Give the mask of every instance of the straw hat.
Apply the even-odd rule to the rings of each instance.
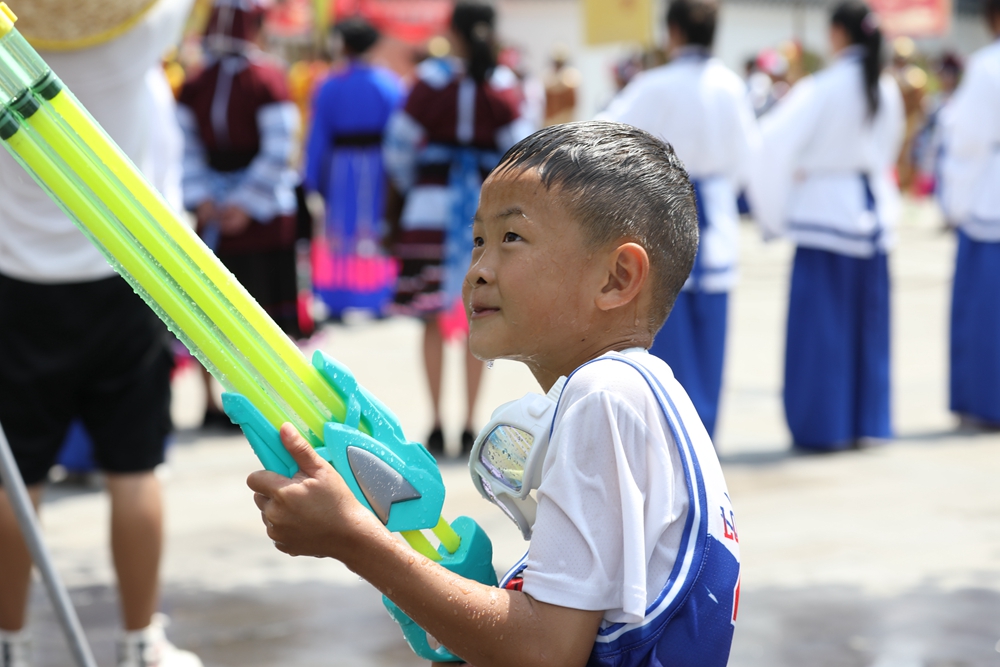
[[[134,26],[158,0],[6,0],[18,19],[16,26],[23,36],[36,48],[51,50],[70,50],[86,48],[111,40]]]

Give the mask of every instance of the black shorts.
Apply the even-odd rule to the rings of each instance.
[[[25,282],[0,275],[0,420],[27,485],[42,482],[55,461],[71,420],[79,416],[93,441],[95,460],[102,470],[113,473],[147,472],[163,461],[165,440],[170,431],[170,375],[173,365],[167,329],[121,277],[83,283],[45,285]]]

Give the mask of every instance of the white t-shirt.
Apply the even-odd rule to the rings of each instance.
[[[171,96],[162,94],[165,83],[159,59],[179,38],[193,0],[159,0],[129,31],[109,42],[85,49],[63,52],[42,52],[42,57],[128,156],[153,180],[153,185],[168,195],[179,187],[176,183],[180,154],[180,134],[173,116]],[[97,249],[5,150],[0,150],[0,273],[25,281],[40,283],[64,283],[97,280],[114,275],[114,271]]]
[[[604,610],[607,623],[636,623],[642,620],[648,606],[656,600],[670,575],[681,543],[689,502],[687,483],[675,440],[655,394],[637,370],[622,362],[598,361],[581,368],[568,381],[562,393],[537,493],[538,507],[523,577],[523,591],[536,599],[551,604],[585,610]],[[664,361],[637,347],[623,353],[650,371],[663,385],[674,404],[689,435],[702,451],[711,451],[710,439],[687,396]]]

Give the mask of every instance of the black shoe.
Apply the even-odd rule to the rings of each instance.
[[[474,446],[476,440],[476,436],[471,430],[465,429],[461,436],[462,456],[467,457],[471,452]]]
[[[443,457],[444,453],[444,439],[442,430],[439,425],[432,430],[427,439],[426,447],[429,452],[436,457]]]

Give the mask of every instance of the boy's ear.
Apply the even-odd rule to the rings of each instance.
[[[605,265],[608,270],[606,282],[597,298],[596,303],[599,309],[606,311],[626,305],[637,298],[649,277],[650,267],[648,255],[643,247],[630,241],[619,246],[611,252]]]

